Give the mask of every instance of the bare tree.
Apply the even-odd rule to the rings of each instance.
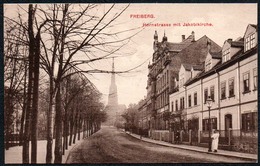
[[[29,5],[28,11],[28,27],[24,26],[22,28],[26,29],[28,33],[29,49],[29,66],[27,95],[25,123],[23,162],[28,164],[29,160],[29,139],[32,138],[32,163],[36,163],[37,139],[37,123],[38,109],[37,111],[38,99],[39,71],[39,65],[48,74],[49,78],[50,91],[49,100],[49,107],[47,115],[47,148],[46,163],[52,163],[52,145],[54,129],[53,120],[55,120],[55,159],[54,163],[61,163],[62,157],[63,116],[62,93],[62,83],[64,79],[78,73],[112,73],[106,69],[90,67],[92,63],[106,59],[118,53],[123,47],[127,45],[131,38],[139,32],[139,28],[133,29],[128,29],[120,31],[116,31],[116,21],[128,7],[128,5],[119,8],[114,4],[106,5],[106,9],[103,5],[90,4],[82,5],[60,4],[54,4],[52,5]],[[90,114],[90,120],[87,124],[91,127],[95,121],[91,120],[97,115]],[[137,68],[137,67],[124,71],[116,71],[120,73],[128,72]],[[83,70],[82,65],[89,66]],[[82,118],[78,124],[81,127]],[[18,21],[12,21],[15,23],[20,24]],[[129,35],[119,36],[125,33]],[[97,11],[102,9],[102,13]],[[55,119],[54,116],[54,108],[55,110]],[[32,132],[30,133],[30,127]]]

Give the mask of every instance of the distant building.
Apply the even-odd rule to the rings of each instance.
[[[120,125],[123,118],[121,116],[123,112],[126,108],[126,106],[124,105],[119,105],[118,102],[118,96],[116,83],[115,76],[114,63],[114,59],[113,57],[112,69],[111,80],[110,89],[109,87],[108,103],[106,107],[105,106],[105,110],[108,116],[107,121],[102,124],[107,125]]]
[[[195,41],[195,34],[193,31],[189,37],[185,39],[185,35],[182,35],[182,42],[174,43],[168,42],[165,32],[161,42],[158,41],[158,35],[155,30],[153,48],[154,50],[152,64],[149,64],[148,68],[149,70],[147,86],[147,108],[150,113],[150,117],[148,114],[150,120],[149,124],[151,129],[162,130],[168,130],[172,122],[172,118],[169,113],[170,109],[169,97],[170,93],[172,93],[180,86],[176,83],[179,82],[181,86],[184,82],[184,76],[179,76],[179,72],[182,63],[193,64],[198,64],[203,63],[207,54],[207,48],[208,50],[207,42],[210,41],[212,42],[212,51],[220,51],[221,48],[214,42],[206,36],[205,36]],[[178,100],[179,105],[177,106],[182,108],[185,100]],[[199,67],[193,69],[195,73]]]

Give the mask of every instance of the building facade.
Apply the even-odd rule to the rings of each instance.
[[[235,40],[229,39],[224,42],[222,49],[218,52],[211,50],[212,44],[210,41],[207,42],[208,48],[204,63],[200,63],[195,65],[182,63],[180,68],[176,91],[170,94],[169,101],[172,105],[170,110],[171,114],[176,115],[180,114],[180,121],[182,120],[186,122],[181,124],[181,129],[191,129],[208,132],[209,128],[208,124],[211,120],[211,128],[223,131],[222,136],[230,130],[246,133],[251,131],[257,135],[257,107],[257,97],[258,91],[257,86],[258,82],[257,67],[258,54],[257,51],[257,26],[249,24],[243,37]],[[209,96],[212,100],[212,104],[210,108],[210,118],[209,115],[209,109],[206,101]],[[175,126],[179,125],[175,119]],[[178,110],[182,110],[181,114]]]
[[[193,31],[186,39],[184,34],[182,37],[182,41],[178,43],[169,42],[165,32],[161,42],[159,42],[157,33],[155,30],[153,48],[154,50],[152,62],[148,66],[149,71],[148,75],[147,88],[147,96],[145,100],[145,104],[138,110],[146,109],[148,117],[147,118],[149,129],[158,130],[169,130],[171,127],[173,117],[171,115],[170,110],[171,104],[169,98],[170,94],[174,92],[178,88],[179,72],[182,63],[194,64],[198,64],[203,62],[207,53],[208,45],[207,47],[207,42],[210,41],[212,42],[212,50],[216,51],[220,51],[220,47],[213,41],[206,36],[205,36],[195,41],[195,34]],[[197,73],[201,67],[195,65],[193,73]]]

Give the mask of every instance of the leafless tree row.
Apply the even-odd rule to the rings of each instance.
[[[105,120],[105,114],[101,111],[103,106],[100,102],[101,95],[94,87],[91,83],[82,73],[97,73],[99,72],[108,73],[112,72],[101,68],[94,68],[90,65],[97,61],[102,61],[118,53],[122,48],[126,46],[131,38],[139,32],[138,28],[136,29],[116,30],[116,21],[128,7],[128,5],[119,7],[114,4],[103,6],[105,5],[87,4],[83,5],[61,4],[39,5],[30,4],[26,7],[22,6],[18,9],[26,14],[22,15],[18,13],[18,17],[14,18],[5,17],[4,61],[5,77],[5,139],[8,140],[10,136],[14,107],[21,107],[22,111],[21,121],[20,136],[23,146],[23,163],[30,163],[29,158],[29,144],[31,140],[31,163],[37,163],[38,118],[39,114],[39,98],[42,94],[39,88],[43,88],[47,94],[47,134],[47,148],[46,163],[53,163],[53,158],[52,153],[53,141],[55,137],[54,163],[61,163],[64,151],[76,138],[77,133],[78,137],[83,130],[84,137],[96,131],[100,128],[101,121]],[[118,71],[118,73],[129,72],[137,67],[124,71]],[[43,83],[48,78],[47,83]]]

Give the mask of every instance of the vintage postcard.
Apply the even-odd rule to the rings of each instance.
[[[4,58],[4,164],[52,164],[88,164],[99,163],[103,164],[134,163],[257,163],[258,149],[258,25],[257,19],[258,3],[117,3],[112,3],[16,4],[3,4],[4,14]]]

